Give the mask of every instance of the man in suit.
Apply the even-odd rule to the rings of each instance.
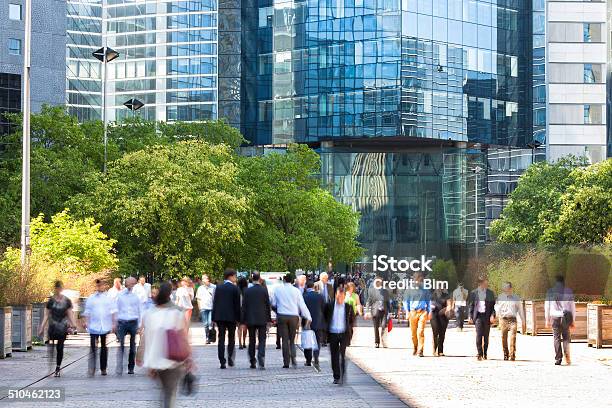
[[[334,303],[327,303],[325,307],[328,326],[328,339],[330,348],[332,369],[333,372],[334,384],[342,384],[344,380],[344,375],[346,370],[345,351],[351,337],[355,318],[352,306],[345,303],[345,287],[339,286],[336,292]]]
[[[381,276],[377,276],[368,290],[366,305],[366,310],[370,310],[366,317],[372,317],[375,335],[375,345],[377,349],[380,345],[382,340],[383,347],[386,347],[385,337],[387,328],[387,319],[391,308],[390,303],[390,297],[387,289],[383,287]]]
[[[474,323],[476,330],[476,345],[478,353],[477,359],[479,361],[487,359],[487,355],[489,335],[491,324],[495,322],[495,305],[496,301],[494,292],[488,288],[488,280],[484,277],[478,277],[478,287],[470,293],[468,300],[469,310],[469,322]]]
[[[241,320],[240,301],[240,292],[236,284],[236,271],[228,268],[224,272],[224,283],[216,287],[213,300],[212,320],[216,323],[219,330],[218,345],[218,355],[221,370],[226,368],[225,347],[225,337],[227,332],[228,341],[227,350],[227,362],[230,367],[234,366],[234,353],[236,324]]]
[[[255,370],[257,361],[261,370],[265,368],[265,354],[267,325],[271,320],[271,308],[268,291],[260,283],[260,275],[257,271],[252,274],[252,286],[246,289],[244,292],[242,304],[242,316],[241,323],[247,326],[249,335],[249,341],[248,350],[250,362],[250,368]],[[256,339],[258,344],[257,360],[255,357]]]
[[[304,349],[304,355],[306,359],[305,365],[309,366],[313,365],[316,371],[320,372],[319,360],[321,336],[321,332],[324,328],[324,324],[325,320],[324,316],[325,310],[325,302],[323,296],[314,291],[314,284],[312,281],[308,281],[306,285],[306,290],[303,295],[305,303],[310,313],[312,320],[310,327],[314,332],[316,337],[318,348],[317,350],[308,349]]]
[[[334,302],[334,290],[333,286],[329,281],[329,277],[328,273],[324,272],[320,274],[319,279],[314,285],[314,290],[323,296],[323,298],[326,304],[330,304]],[[324,348],[327,344],[327,325],[326,323],[321,331],[321,343]]]

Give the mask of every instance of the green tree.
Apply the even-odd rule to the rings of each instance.
[[[262,156],[242,159],[241,165],[240,180],[252,193],[252,210],[244,240],[244,244],[235,256],[239,259],[239,264],[244,267],[265,270],[289,270],[316,267],[330,259],[336,262],[353,262],[361,253],[357,240],[359,215],[350,208],[336,201],[329,192],[321,188],[318,174],[320,169],[319,156],[311,149],[304,145],[294,145],[284,154],[274,153]]]
[[[225,145],[212,145],[199,141],[191,141],[162,146],[149,147],[126,155],[111,164],[106,175],[97,176],[92,180],[89,192],[75,197],[71,205],[85,215],[93,215],[100,220],[111,236],[117,239],[117,247],[120,259],[120,270],[126,273],[162,273],[176,277],[197,272],[217,273],[225,264],[223,254],[227,247],[234,245],[241,240],[248,203],[242,188],[237,183],[238,166],[230,148]]]

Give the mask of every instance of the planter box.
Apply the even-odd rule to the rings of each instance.
[[[587,340],[587,302],[576,302],[576,314],[574,323],[575,327],[571,334],[572,341],[575,340]]]
[[[607,345],[612,345],[612,305],[592,304],[587,305],[588,346],[595,346],[597,349]]]
[[[45,344],[48,340],[48,321],[43,329],[43,333],[42,338],[38,338],[38,330],[40,325],[44,318],[44,314],[46,303],[34,303],[32,306],[32,339],[36,338]]]
[[[542,300],[540,301],[525,301],[525,310],[526,320],[525,324],[526,328],[526,333],[533,335],[533,336],[541,334],[552,334],[552,328],[545,328],[545,314],[544,303],[546,303]]]
[[[14,350],[23,351],[27,351],[32,348],[32,305],[12,306],[12,345]]]
[[[4,359],[12,354],[12,307],[2,307],[0,310],[0,358]]]

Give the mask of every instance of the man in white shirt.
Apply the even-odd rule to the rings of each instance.
[[[499,295],[495,306],[496,314],[499,319],[502,338],[502,344],[504,355],[504,360],[515,361],[516,349],[517,317],[520,317],[523,323],[525,320],[525,314],[522,301],[517,295],[513,294],[512,284],[509,282],[504,282],[502,286],[503,293]],[[508,339],[510,333],[510,345],[508,348]]]
[[[495,309],[495,305],[496,301],[494,292],[488,288],[488,281],[486,277],[478,277],[478,287],[470,293],[468,300],[469,308],[469,322],[474,323],[476,331],[476,343],[478,355],[477,356],[478,361],[487,360],[487,356],[490,328],[494,322],[496,314]]]
[[[312,319],[309,311],[304,301],[303,296],[297,288],[291,284],[292,279],[290,274],[286,274],[283,278],[284,282],[283,285],[276,288],[271,300],[272,307],[276,309],[277,317],[277,329],[281,337],[284,368],[289,368],[290,360],[293,367],[297,368],[296,355],[295,339],[301,316],[307,321],[306,325],[309,326]]]
[[[457,327],[459,331],[463,330],[464,321],[466,314],[467,299],[469,294],[467,290],[463,287],[463,283],[459,282],[457,287],[452,293],[453,308],[455,312]]]
[[[108,351],[106,343],[106,336],[115,329],[115,318],[116,311],[114,302],[105,291],[107,285],[101,280],[97,278],[96,283],[97,291],[88,298],[85,305],[85,309],[83,314],[86,318],[86,326],[90,336],[90,342],[89,375],[93,376],[96,370],[97,350],[98,339],[100,339],[100,369],[103,376],[107,375],[107,371]]]
[[[119,343],[119,350],[116,371],[120,376],[123,372],[125,344],[124,342],[126,334],[130,334],[130,346],[128,360],[128,374],[134,374],[136,347],[136,335],[141,324],[143,309],[143,304],[135,292],[136,278],[130,277],[125,281],[126,289],[120,293],[117,299],[117,315],[118,325],[117,336]]]
[[[110,288],[107,293],[115,302],[116,299],[119,294],[123,289],[121,282],[121,278],[116,277],[113,282],[113,287]]]
[[[212,317],[213,301],[216,285],[212,284],[208,275],[204,274],[202,277],[202,285],[198,289],[196,295],[196,300],[197,300],[201,318],[205,329],[206,344],[210,344],[210,330],[212,327]]]
[[[564,353],[567,366],[571,364],[570,351],[571,336],[570,330],[575,328],[575,323],[576,311],[573,291],[565,286],[564,276],[557,276],[555,285],[546,293],[545,310],[545,317],[546,327],[552,327],[555,353],[555,365],[561,365],[562,360]]]
[[[328,338],[330,350],[334,384],[342,384],[346,368],[345,357],[345,350],[351,338],[355,315],[352,306],[345,303],[345,290],[343,286],[337,288],[335,296],[335,302],[326,305],[326,309],[327,321],[329,322],[328,329]]]
[[[140,299],[142,304],[146,303],[151,296],[151,289],[150,284],[146,283],[146,279],[144,276],[140,276],[138,282],[134,287],[134,292]]]

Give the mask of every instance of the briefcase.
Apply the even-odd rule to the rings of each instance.
[[[217,333],[215,328],[212,328],[209,330],[208,341],[212,343],[216,342],[217,338]]]

